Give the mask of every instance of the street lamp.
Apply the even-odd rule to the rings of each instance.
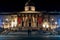
[[[5,24],[3,21],[3,26]]]
[[[54,23],[57,24],[57,22]]]
[[[56,28],[58,23],[56,21],[55,23],[55,27],[53,28]]]
[[[51,20],[53,21],[55,19],[52,18]]]
[[[49,28],[49,24],[46,22],[44,22],[43,25],[44,28]]]
[[[43,24],[44,29],[45,28],[45,24]]]
[[[49,25],[47,23],[46,28],[49,28]]]
[[[4,19],[7,21],[8,21],[8,18]]]

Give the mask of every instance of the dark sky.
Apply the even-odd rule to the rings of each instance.
[[[24,9],[24,7],[25,3],[29,0],[14,0],[16,1],[12,0],[14,1],[8,0],[9,1],[4,0],[6,1],[2,0],[4,1],[0,1],[0,12],[12,12],[19,11],[23,11]],[[41,10],[50,11],[54,11],[55,10],[60,11],[60,1],[56,0],[52,1],[53,0],[30,0],[35,4],[36,10],[40,11]]]

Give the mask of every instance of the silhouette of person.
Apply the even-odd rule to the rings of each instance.
[[[29,27],[28,30],[28,36],[31,36],[31,27]]]

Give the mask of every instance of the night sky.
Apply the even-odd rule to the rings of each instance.
[[[24,9],[25,3],[29,0],[14,0],[16,1],[12,0],[14,1],[8,0],[9,1],[5,0],[1,0],[3,1],[0,1],[0,12],[17,12],[25,10]],[[36,10],[41,11],[39,10],[46,11],[54,11],[55,10],[60,11],[60,1],[56,0],[57,1],[53,0],[55,1],[49,0],[30,0],[35,4]]]

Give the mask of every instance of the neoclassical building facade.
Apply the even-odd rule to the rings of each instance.
[[[56,19],[60,17],[60,16],[55,15],[51,15],[47,14],[48,15],[42,13],[44,12],[41,11],[37,11],[35,10],[35,6],[30,4],[27,4],[27,2],[24,8],[24,11],[14,13],[10,15],[0,15],[0,27],[4,28],[5,29],[10,29],[14,30],[12,29],[16,30],[20,29],[21,30],[28,30],[30,28],[33,30],[42,30],[40,29],[45,30],[52,30],[58,27],[59,27],[58,22],[59,21],[60,23],[59,19]]]

